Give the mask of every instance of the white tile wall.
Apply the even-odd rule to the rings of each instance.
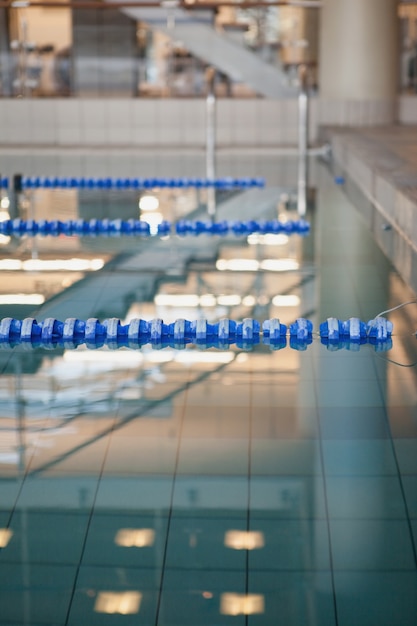
[[[247,100],[231,100],[232,115],[231,126],[232,138],[231,136],[232,145],[239,146],[256,145],[259,137],[259,126],[260,122],[258,114],[258,99],[249,99]]]
[[[45,101],[32,99],[34,100],[29,101],[29,109],[28,113],[31,126],[31,131],[32,143],[40,145],[54,145],[57,141],[58,110],[53,100],[47,100]]]
[[[181,100],[172,100],[158,99],[153,102],[156,114],[155,121],[155,136],[154,145],[161,146],[180,145],[183,132],[183,128],[185,121],[182,115],[182,105]]]
[[[150,147],[159,146],[203,147],[205,140],[205,99],[185,100],[176,100],[82,99],[14,100],[0,99],[0,144],[28,144],[70,146],[86,145],[91,146],[118,145]],[[282,101],[250,99],[236,100],[222,99],[217,102],[217,143],[221,147],[295,145],[297,137],[297,107],[295,99]],[[317,106],[312,117],[311,136],[314,140],[317,135]]]
[[[297,144],[298,130],[298,105],[297,100],[288,99],[281,101],[280,106],[282,110],[282,144],[288,146],[293,146]]]
[[[182,129],[181,138],[181,142],[183,145],[188,147],[195,146],[203,147],[205,144],[205,131],[206,111],[202,101],[193,99],[185,99],[181,101],[179,120]]]
[[[89,145],[105,145],[109,143],[109,134],[107,108],[106,100],[102,100],[98,99],[80,99],[80,109],[81,143]]]
[[[57,137],[56,141],[58,145],[65,145],[69,146],[74,145],[79,145],[81,142],[82,133],[81,122],[81,107],[82,101],[79,99],[74,99],[72,100],[57,100],[56,103],[57,116],[56,114],[57,126]]]
[[[219,146],[229,146],[233,145],[234,137],[234,133],[233,129],[235,110],[233,101],[229,99],[222,99],[218,101],[216,110],[217,120],[217,142]]]
[[[282,124],[281,115],[282,113],[279,101],[263,100],[258,100],[258,110],[257,114],[259,118],[259,142],[261,146],[270,147],[282,145]]]
[[[132,124],[133,118],[132,105],[133,101],[129,99],[119,99],[113,98],[100,101],[104,103],[104,119],[106,120],[108,141],[110,145],[131,145],[133,141],[133,131]]]
[[[6,117],[6,122],[9,126],[8,131],[9,135],[8,138],[8,143],[18,144],[33,143],[33,132],[32,124],[37,123],[32,119],[31,112],[32,100],[15,99],[8,102]],[[42,124],[41,120],[38,125]]]
[[[156,130],[157,114],[154,100],[139,100],[132,100],[132,144],[138,146],[150,146],[154,144],[156,140],[157,128]]]
[[[0,99],[0,144],[33,144],[69,146],[96,146],[113,145],[138,147],[167,146],[201,148],[205,141],[205,99],[113,99],[70,99],[32,100]],[[297,122],[298,112],[296,99],[284,100],[256,99],[219,99],[217,106],[217,140],[219,147],[262,146],[266,147],[295,146],[297,142]],[[345,124],[362,125],[391,122],[393,118],[393,103],[376,101],[362,102],[320,100],[313,97],[310,102],[310,141],[317,141],[319,124]],[[405,121],[417,121],[417,96],[399,99],[400,117]]]

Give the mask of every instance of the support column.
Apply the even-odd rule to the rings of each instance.
[[[397,91],[398,73],[398,60],[397,37],[398,31],[397,0],[324,0],[321,12],[321,24],[319,78],[320,95],[325,102],[344,103],[344,110],[336,105],[323,107],[323,113],[336,119],[322,120],[326,123],[356,124],[389,123],[394,121],[395,113],[394,103]]]

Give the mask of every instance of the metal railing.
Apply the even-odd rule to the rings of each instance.
[[[207,92],[206,101],[206,176],[208,180],[214,180],[216,175],[216,113],[216,100],[214,88],[216,73],[214,67],[209,67],[206,73]],[[214,188],[208,188],[208,201],[207,210],[210,217],[214,220],[216,213],[216,197]]]
[[[308,129],[309,107],[308,84],[308,74],[306,66],[300,66],[299,70],[300,90],[298,98],[298,165],[297,188],[297,211],[300,216],[305,216],[307,208],[308,169]]]

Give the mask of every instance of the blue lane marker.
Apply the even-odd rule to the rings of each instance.
[[[320,336],[330,342],[334,341],[337,342],[340,340],[348,338],[353,341],[361,341],[362,338],[366,338],[369,333],[370,335],[370,327],[368,332],[368,327],[371,323],[369,321],[368,326],[363,322],[357,318],[351,318],[346,321],[341,321],[335,318],[329,318],[320,325]]]
[[[120,178],[102,177],[53,177],[21,176],[21,189],[36,189],[40,188],[59,189],[139,189],[166,188],[213,188],[227,190],[234,189],[265,188],[265,179],[260,177],[243,177],[239,178],[225,177],[213,179],[180,177],[176,178],[164,177],[141,178],[135,177]],[[9,180],[4,177],[1,181],[3,188],[8,188]]]
[[[269,319],[261,323],[251,318],[238,321],[223,319],[215,323],[210,323],[204,319],[192,321],[179,319],[172,323],[166,324],[160,319],[147,320],[135,319],[124,326],[119,318],[111,318],[101,322],[94,317],[85,321],[74,318],[69,318],[62,322],[53,318],[48,318],[38,323],[33,317],[20,320],[8,317],[0,320],[0,348],[9,348],[22,344],[38,347],[62,346],[71,350],[85,343],[87,348],[95,349],[105,345],[114,349],[125,346],[132,348],[137,348],[149,343],[154,346],[184,347],[188,344],[195,344],[200,347],[215,347],[226,350],[232,343],[244,349],[249,349],[262,342],[274,350],[283,349],[287,344],[287,331],[289,331],[289,346],[296,350],[306,350],[313,340],[313,325],[311,321],[299,317],[289,328],[277,319]],[[322,342],[330,350],[348,349],[357,350],[365,343],[374,344],[378,350],[389,350],[392,346],[391,336],[393,328],[392,323],[385,319],[377,317],[366,324],[354,318],[345,322],[332,318],[321,324],[319,334]]]
[[[84,236],[92,237],[103,236],[112,237],[119,236],[146,237],[151,236],[150,227],[147,222],[133,219],[126,220],[116,219],[92,219],[87,221],[80,219],[63,221],[59,220],[24,220],[18,218],[11,220],[0,221],[0,234],[18,237],[27,236]],[[270,220],[258,221],[253,220],[243,221],[237,220],[216,222],[196,220],[181,220],[174,224],[165,220],[158,225],[156,236],[166,236],[174,233],[180,237],[205,235],[214,236],[220,236],[233,235],[237,237],[245,237],[251,234],[297,234],[301,236],[309,235],[310,229],[310,223],[302,219],[291,221]]]

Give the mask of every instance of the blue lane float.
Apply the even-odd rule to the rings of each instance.
[[[370,335],[372,329],[371,325],[372,321],[368,322],[368,325],[357,318],[351,318],[346,321],[342,321],[335,318],[329,318],[320,325],[320,334],[321,338],[327,339],[329,342],[343,340],[360,341]],[[391,325],[391,333],[392,331],[392,323]],[[387,338],[387,333],[385,338]]]
[[[242,177],[238,178],[226,177],[211,179],[204,178],[172,177],[152,177],[148,178],[130,177],[121,178],[103,177],[33,177],[21,176],[19,183],[21,190],[30,189],[104,189],[113,190],[130,189],[179,188],[183,189],[196,188],[214,188],[223,190],[238,189],[261,188],[265,187],[265,179],[260,177]],[[5,188],[9,186],[8,178],[4,178]]]
[[[377,317],[368,322],[367,326],[368,332],[368,336],[376,341],[384,341],[391,337],[393,329],[393,324],[385,318],[381,317]]]
[[[96,317],[85,320],[70,317],[63,322],[53,318],[48,318],[38,323],[35,318],[27,318],[20,320],[8,317],[0,320],[0,348],[12,348],[17,345],[52,348],[58,346],[62,346],[67,349],[74,349],[84,343],[88,349],[96,349],[105,345],[112,349],[123,347],[138,348],[150,343],[153,347],[163,347],[168,346],[180,348],[192,343],[202,348],[215,347],[226,350],[233,344],[244,349],[250,349],[262,342],[274,350],[283,349],[287,344],[288,334],[290,347],[296,350],[306,350],[313,340],[313,323],[301,317],[288,327],[275,318],[259,322],[251,318],[238,321],[223,319],[218,322],[211,323],[205,319],[190,321],[182,318],[167,324],[161,319],[146,320],[135,319],[124,326],[119,318],[111,318],[100,322]],[[385,319],[377,317],[366,324],[354,317],[345,322],[331,317],[320,325],[319,335],[322,343],[331,350],[342,349],[357,350],[365,343],[373,344],[377,350],[388,350],[392,345],[392,323]],[[383,328],[384,332],[375,332],[375,328]]]
[[[0,234],[17,237],[52,236],[70,236],[95,237],[100,236],[115,237],[119,236],[146,237],[152,236],[149,224],[143,220],[99,219],[85,220],[81,219],[71,220],[24,220],[18,218],[11,220],[0,221]],[[292,221],[268,220],[260,221],[250,220],[246,221],[234,220],[216,222],[199,220],[181,220],[175,223],[168,221],[163,221],[159,224],[155,235],[163,237],[175,234],[181,237],[206,235],[211,236],[222,236],[233,235],[237,237],[245,237],[251,234],[281,234],[306,236],[310,231],[310,223],[302,219]]]

